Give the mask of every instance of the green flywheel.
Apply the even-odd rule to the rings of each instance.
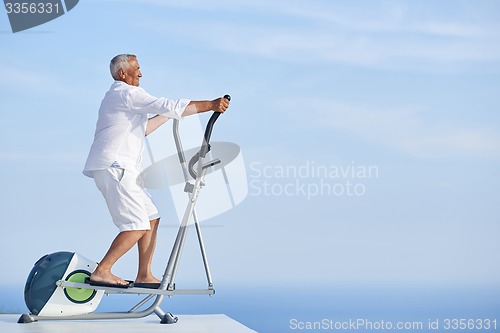
[[[96,290],[92,289],[75,288],[67,287],[64,290],[66,297],[71,301],[75,303],[85,303],[93,299],[96,294]],[[90,277],[91,273],[87,271],[83,270],[76,270],[69,274],[65,281],[79,283],[85,283],[85,279]]]

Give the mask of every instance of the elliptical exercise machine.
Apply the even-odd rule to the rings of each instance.
[[[205,185],[204,178],[209,168],[220,163],[218,158],[205,163],[205,158],[210,149],[209,143],[213,126],[221,113],[214,112],[207,123],[201,148],[187,163],[180,139],[179,130],[179,120],[173,119],[173,132],[176,148],[186,184],[184,190],[190,196],[159,288],[155,289],[134,287],[133,283],[127,288],[96,286],[85,283],[98,264],[74,252],[58,252],[46,255],[38,260],[28,276],[24,291],[25,302],[30,312],[22,315],[17,323],[30,323],[40,320],[84,320],[142,318],[154,313],[160,318],[162,324],[171,324],[177,322],[177,317],[163,311],[160,306],[165,297],[182,294],[199,295],[214,295],[215,293],[200,226],[195,207],[201,188]],[[175,289],[175,279],[191,217],[196,230],[197,235],[208,284],[207,289]],[[147,296],[129,310],[124,312],[95,312],[104,294],[141,294]],[[145,309],[139,310],[154,298],[151,305]],[[194,179],[194,183],[190,182],[189,174]],[[232,99],[228,94],[223,98]]]

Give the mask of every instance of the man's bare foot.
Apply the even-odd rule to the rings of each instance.
[[[90,281],[94,282],[110,284],[121,285],[127,285],[130,283],[112,274],[111,271],[103,270],[99,270],[99,268],[98,268],[91,274],[90,279]]]
[[[161,281],[153,276],[154,275],[150,275],[150,276],[143,277],[139,277],[139,276],[136,278],[135,283],[160,283]]]

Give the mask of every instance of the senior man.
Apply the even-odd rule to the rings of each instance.
[[[139,256],[139,266],[134,285],[143,287],[158,288],[160,281],[151,273],[151,264],[155,248],[157,231],[160,218],[158,211],[146,189],[139,186],[136,181],[139,171],[139,166],[146,136],[154,131],[171,118],[180,119],[186,116],[211,110],[223,113],[229,106],[229,101],[223,97],[214,100],[192,101],[187,99],[171,100],[162,97],[158,98],[147,93],[144,89],[139,87],[139,81],[142,75],[137,58],[134,54],[119,54],[110,61],[110,72],[115,81],[101,102],[94,138],[83,172],[87,176],[92,177],[104,197],[114,223],[119,228],[119,232],[105,255],[89,278],[91,284],[105,286],[129,287],[129,282],[112,274],[111,270],[116,261],[137,244]]]

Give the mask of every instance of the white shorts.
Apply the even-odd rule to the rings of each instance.
[[[108,208],[113,220],[114,224],[119,228],[120,232],[132,230],[150,230],[150,221],[159,217],[159,213],[149,193],[142,187],[137,184],[138,171],[112,167],[107,169],[93,171],[93,177],[98,188],[104,197]]]

